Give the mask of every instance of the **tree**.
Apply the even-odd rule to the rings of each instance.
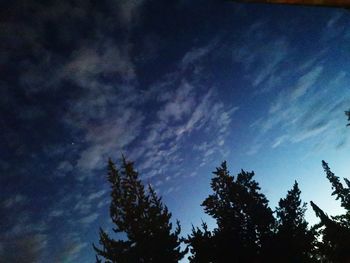
[[[274,247],[276,251],[276,262],[301,262],[313,262],[313,254],[315,237],[313,231],[308,228],[308,224],[305,219],[306,203],[302,203],[300,196],[301,192],[296,181],[294,182],[293,188],[289,190],[285,198],[279,200],[279,205],[276,209],[277,219],[277,234],[276,232]]]
[[[347,126],[350,126],[350,110],[346,111],[345,110],[345,114],[348,118],[349,124],[348,122]]]
[[[252,262],[257,262],[258,259],[263,262],[268,262],[269,254],[271,250],[271,239],[273,227],[275,222],[272,211],[268,206],[268,199],[260,192],[260,188],[257,182],[253,180],[254,172],[246,172],[242,170],[236,178],[230,175],[225,161],[215,171],[211,182],[211,186],[213,193],[206,198],[202,204],[206,213],[210,215],[216,220],[217,226],[210,237],[212,246],[213,262]],[[196,246],[192,243],[192,247],[196,255],[200,250],[196,251]],[[192,237],[198,236],[198,231],[193,231]],[[199,233],[199,237],[202,238],[203,234]]]
[[[189,234],[187,238],[183,241],[190,246],[190,250],[191,254],[188,258],[190,263],[207,263],[214,262],[214,253],[213,255],[214,245],[215,245],[211,231],[209,231],[206,223],[202,221],[202,226],[203,230],[197,227],[192,226],[192,232],[190,236]]]
[[[133,163],[128,161],[123,157],[120,171],[110,159],[108,165],[108,180],[111,185],[111,194],[110,215],[113,223],[116,227],[112,230],[116,233],[122,233],[127,237],[119,240],[112,239],[104,230],[100,229],[100,238],[99,242],[102,248],[93,247],[97,254],[96,259],[98,263],[103,261],[98,257],[104,258],[106,263],[128,263],[171,262],[176,263],[183,258],[187,251],[181,251],[180,246],[180,225],[178,221],[175,231],[172,232],[171,214],[150,185],[147,192],[133,167]]]
[[[319,208],[315,203],[311,202],[311,206],[315,212],[316,216],[320,218],[320,222],[317,226],[319,233],[322,238],[322,241],[319,245],[320,253],[330,262],[350,262],[350,181],[344,177],[344,180],[347,186],[344,187],[340,180],[330,169],[328,165],[325,161],[322,161],[322,165],[326,174],[327,178],[330,182],[333,190],[332,195],[335,195],[337,200],[340,200],[341,205],[346,211],[345,215],[333,216],[330,217]]]

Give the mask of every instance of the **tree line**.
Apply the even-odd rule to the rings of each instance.
[[[254,178],[255,173],[242,170],[235,176],[231,175],[225,161],[214,171],[210,186],[213,191],[201,204],[206,214],[210,215],[216,222],[216,227],[210,231],[205,221],[199,226],[192,226],[192,232],[185,237],[180,236],[181,228],[178,220],[174,226],[171,220],[172,215],[166,206],[151,185],[145,186],[140,179],[132,161],[128,161],[123,157],[119,169],[112,160],[108,160],[108,178],[111,188],[110,216],[114,225],[113,232],[121,234],[119,239],[114,239],[104,230],[100,228],[99,239],[99,246],[93,245],[97,263],[175,263],[187,256],[190,263],[226,263],[230,262],[247,263],[284,262],[288,263],[311,262],[342,263],[350,263],[350,180],[344,178],[345,184],[333,173],[326,162],[322,161],[323,168],[332,188],[332,193],[346,212],[342,215],[329,216],[314,202],[310,202],[312,209],[321,222],[310,227],[305,219],[306,203],[301,201],[301,191],[296,180],[284,198],[279,199],[278,206],[274,209],[270,209],[268,200],[262,192],[258,182]],[[350,111],[346,113],[350,122]]]
[[[345,186],[331,170],[326,162],[322,161],[322,165],[336,197],[346,212],[343,216],[329,216],[317,205],[311,201],[311,206],[320,221],[317,225],[310,227],[305,219],[306,203],[302,202],[300,189],[296,180],[285,197],[280,199],[277,207],[273,210],[269,207],[268,200],[262,192],[258,182],[254,178],[254,172],[241,171],[238,175],[232,177],[225,161],[214,171],[211,186],[212,192],[202,203],[205,212],[216,220],[216,227],[210,231],[204,221],[201,226],[192,227],[192,232],[185,237],[180,236],[180,224],[177,220],[175,227],[171,222],[171,214],[151,185],[145,187],[139,178],[138,172],[134,168],[133,163],[123,158],[120,170],[110,159],[108,163],[108,177],[111,187],[110,217],[115,227],[112,232],[122,233],[123,238],[113,239],[104,230],[100,228],[100,247],[93,245],[94,249],[97,253],[96,262],[116,263],[147,262],[178,262],[187,255],[190,262],[196,263],[251,262],[350,262],[350,181],[344,177]]]

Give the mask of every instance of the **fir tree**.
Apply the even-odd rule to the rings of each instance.
[[[260,192],[260,188],[257,182],[253,180],[254,172],[249,172],[241,171],[236,178],[230,175],[225,161],[216,170],[212,179],[211,186],[213,193],[207,197],[202,204],[206,213],[212,216],[217,221],[217,228],[214,229],[212,239],[213,240],[212,251],[214,258],[213,262],[253,262],[257,262],[257,260],[268,262],[269,255],[271,251],[271,238],[273,233],[274,219],[272,211],[268,206],[268,199]]]
[[[350,126],[350,114],[350,110],[346,111],[345,110],[345,114],[348,118],[348,120],[349,124],[348,122],[347,126]]]
[[[119,171],[110,159],[108,165],[108,180],[111,185],[111,197],[110,214],[112,221],[115,226],[113,230],[116,233],[122,233],[126,235],[126,238],[117,240],[113,239],[104,231],[100,228],[100,238],[99,242],[102,248],[97,248],[94,244],[93,247],[97,254],[96,258],[97,262],[102,262],[101,257],[105,259],[107,263],[149,263],[153,262],[160,263],[166,262],[173,263],[177,262],[184,257],[187,251],[181,251],[180,246],[180,225],[178,221],[175,231],[172,231],[171,214],[150,185],[147,192],[133,167],[133,163],[128,161],[123,157],[121,169]]]
[[[197,227],[192,226],[192,233],[185,239],[185,243],[189,245],[191,254],[188,258],[190,263],[207,263],[214,262],[214,255],[213,253],[215,244],[213,238],[211,231],[209,231],[206,223],[202,221],[202,226],[203,230]]]
[[[287,263],[298,262],[313,262],[314,241],[315,241],[313,230],[308,229],[308,224],[305,219],[306,203],[302,203],[300,196],[301,192],[296,181],[295,182],[292,189],[288,191],[287,196],[279,201],[279,205],[276,209],[277,219],[277,230],[274,247],[276,252],[276,262],[283,262]]]
[[[340,200],[340,204],[347,212],[343,215],[329,217],[324,211],[311,201],[311,206],[315,212],[316,216],[320,218],[320,223],[316,226],[319,230],[319,234],[322,238],[322,242],[319,243],[319,250],[321,255],[329,262],[350,262],[350,181],[344,177],[344,180],[347,186],[344,187],[340,180],[330,169],[328,165],[325,161],[322,161],[322,165],[326,174],[327,178],[330,182],[333,190],[332,195],[335,195],[337,200]]]

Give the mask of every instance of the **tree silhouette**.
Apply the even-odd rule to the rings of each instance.
[[[325,161],[322,161],[322,165],[326,174],[327,178],[330,182],[333,190],[332,195],[335,195],[337,200],[340,200],[341,205],[347,212],[343,215],[330,217],[318,207],[315,203],[311,202],[311,206],[315,212],[316,216],[320,218],[320,222],[317,226],[319,233],[322,238],[322,242],[319,243],[319,252],[330,262],[350,262],[350,181],[344,177],[344,180],[347,186],[344,187],[340,180],[330,169],[328,165]]]
[[[345,110],[345,114],[348,118],[349,124],[348,122],[347,126],[350,126],[350,110],[346,111]]]
[[[192,233],[185,239],[185,243],[189,245],[191,254],[188,258],[190,263],[204,263],[215,262],[214,259],[215,259],[213,251],[214,251],[214,245],[215,245],[211,231],[209,231],[206,223],[202,221],[202,226],[203,230],[197,227],[192,226]]]
[[[306,203],[302,203],[300,196],[301,192],[296,181],[294,182],[293,188],[289,190],[285,198],[279,200],[279,205],[276,209],[277,219],[277,232],[275,238],[274,246],[276,253],[275,261],[278,262],[312,262],[314,259],[313,254],[315,237],[313,231],[308,228],[308,224],[305,219]]]
[[[217,226],[213,232],[211,237],[204,227],[204,233],[197,229],[192,232],[192,243],[190,242],[194,255],[202,255],[202,249],[209,238],[212,248],[212,262],[251,262],[255,262],[259,259],[267,263],[271,249],[271,239],[273,232],[273,227],[275,222],[272,211],[268,206],[268,199],[260,192],[260,188],[257,182],[253,180],[254,172],[246,172],[242,170],[236,177],[230,176],[226,163],[224,162],[215,171],[211,182],[211,186],[213,193],[206,198],[202,204],[206,213],[210,215],[216,220]],[[197,245],[194,241],[204,240],[204,244]]]
[[[174,263],[183,258],[187,251],[181,251],[180,246],[180,225],[178,221],[176,229],[172,232],[171,214],[151,186],[145,191],[144,187],[138,176],[138,173],[134,170],[133,163],[128,161],[123,157],[120,171],[110,159],[108,165],[108,180],[111,185],[111,197],[110,214],[112,221],[116,227],[112,230],[116,233],[122,233],[127,237],[122,239],[116,240],[112,239],[104,230],[100,229],[100,238],[99,242],[102,248],[93,247],[97,254],[96,258],[96,262],[102,262],[100,257],[104,258],[106,263],[132,263],[165,262]]]

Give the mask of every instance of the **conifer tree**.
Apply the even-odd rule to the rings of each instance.
[[[259,184],[253,178],[255,172],[249,172],[241,171],[236,178],[230,175],[225,161],[216,170],[212,179],[211,186],[213,193],[206,198],[202,204],[206,213],[212,216],[217,221],[217,228],[214,229],[212,238],[212,251],[214,259],[212,262],[258,262],[268,262],[269,254],[271,251],[271,238],[273,233],[274,219],[272,211],[268,206],[268,201],[264,194],[261,194]]]
[[[111,195],[110,214],[112,221],[115,226],[113,230],[116,233],[122,233],[127,237],[116,240],[110,237],[104,230],[100,229],[100,238],[99,242],[102,248],[92,245],[97,254],[96,258],[97,262],[102,262],[100,257],[104,258],[106,263],[153,263],[170,262],[176,263],[183,258],[187,251],[181,251],[180,246],[180,225],[178,221],[175,231],[172,231],[171,214],[150,185],[147,192],[133,167],[133,163],[128,161],[123,157],[121,169],[117,169],[114,163],[110,159],[108,163],[108,180],[111,185]]]
[[[302,203],[300,196],[301,192],[296,181],[295,182],[292,189],[288,191],[287,196],[279,201],[279,205],[276,209],[277,219],[277,232],[275,238],[274,247],[276,256],[275,261],[288,263],[299,262],[310,262],[314,261],[313,252],[315,238],[312,230],[308,229],[308,224],[305,219],[306,203]]]
[[[329,217],[324,211],[311,201],[311,206],[315,212],[316,216],[320,218],[320,222],[317,226],[319,233],[322,238],[322,242],[319,243],[319,250],[322,256],[329,262],[350,262],[350,180],[344,178],[347,187],[344,187],[340,180],[330,169],[328,165],[325,161],[322,161],[322,165],[326,174],[327,178],[330,182],[333,190],[332,195],[335,195],[337,200],[340,200],[341,206],[345,209],[346,213],[343,215]]]
[[[192,225],[192,233],[185,239],[185,243],[189,245],[191,254],[188,258],[190,263],[207,263],[214,262],[214,245],[215,245],[211,231],[209,231],[206,223],[202,221],[202,226],[203,230],[198,227],[196,228]]]
[[[347,126],[350,126],[350,110],[346,111],[345,110],[345,114],[348,118],[349,124],[348,122]]]

